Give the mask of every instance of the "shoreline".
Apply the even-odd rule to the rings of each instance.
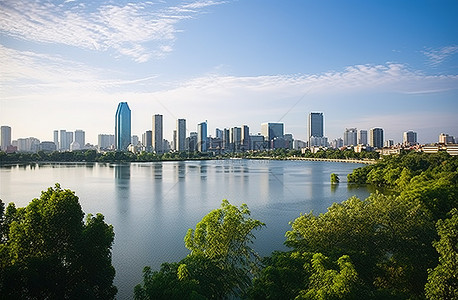
[[[20,162],[10,162],[4,163],[0,162],[0,167],[14,166],[19,165],[48,164],[81,164],[102,163],[106,163],[110,164],[117,163],[140,163],[163,162],[192,161],[215,160],[233,160],[237,159],[252,160],[278,160],[307,161],[311,161],[334,162],[355,163],[366,164],[376,164],[379,160],[343,159],[319,158],[293,157],[280,158],[274,157],[267,157],[260,157],[238,158],[207,158],[185,159],[168,159],[164,160],[142,161],[42,161]]]

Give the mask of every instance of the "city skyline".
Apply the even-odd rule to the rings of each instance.
[[[114,134],[113,112],[119,102],[128,102],[132,112],[132,134],[140,136],[151,127],[151,115],[162,114],[164,138],[171,141],[177,118],[186,119],[188,131],[197,131],[197,124],[208,119],[208,132],[213,135],[216,128],[228,128],[247,124],[254,135],[261,131],[261,124],[267,122],[284,122],[286,133],[292,133],[296,139],[307,141],[307,113],[320,110],[326,116],[325,133],[329,141],[342,136],[345,128],[370,129],[376,127],[384,128],[384,139],[402,143],[404,131],[417,131],[419,143],[436,142],[441,132],[458,137],[458,19],[458,3],[454,1],[416,1],[414,7],[412,3],[389,0],[383,2],[351,1],[312,2],[308,1],[186,1],[137,3],[113,2],[64,1],[51,3],[39,0],[0,4],[0,62],[3,67],[0,73],[0,124],[12,127],[12,139],[32,136],[52,142],[54,129],[85,130],[87,143],[97,144],[98,134]]]

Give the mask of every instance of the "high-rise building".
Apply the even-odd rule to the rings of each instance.
[[[129,145],[131,141],[131,111],[127,103],[128,102],[120,102],[117,109],[115,117],[115,146],[116,150],[121,151],[127,151]]]
[[[361,145],[367,145],[368,143],[367,134],[367,130],[360,130],[358,133],[358,144]]]
[[[115,141],[115,137],[114,135],[106,134],[99,134],[98,137],[98,147],[99,151],[101,150],[105,150],[112,149],[114,145]]]
[[[196,132],[190,132],[189,138],[188,136],[186,139],[186,148],[189,152],[193,152],[197,151],[198,135],[198,133]]]
[[[239,127],[234,127],[230,129],[230,143],[232,147],[232,150],[237,152],[241,150],[242,144],[242,129]]]
[[[85,132],[82,130],[76,130],[74,134],[74,141],[78,143],[82,149],[85,145]]]
[[[64,151],[70,150],[70,146],[73,141],[73,132],[68,132],[65,130],[60,130],[60,137],[59,150]]]
[[[176,136],[177,136],[176,146],[176,150],[179,151],[185,151],[186,149],[186,120],[184,119],[178,119],[177,122],[177,126],[176,130],[177,132]]]
[[[269,146],[267,147],[271,148],[270,146],[272,142],[275,138],[283,138],[284,136],[284,124],[282,123],[274,123],[268,122],[270,123],[262,123],[261,126],[261,135],[263,135],[265,140],[268,144]]]
[[[1,126],[0,129],[0,148],[1,150],[6,152],[9,145],[10,146],[11,144],[11,127],[9,126]]]
[[[163,153],[164,149],[163,148],[163,116],[159,114],[157,114],[153,116],[152,125],[152,141],[153,151],[156,153]]]
[[[243,125],[241,129],[241,145],[242,143],[241,150],[243,151],[250,150],[250,137],[249,128],[247,125]]]
[[[218,128],[216,128],[215,133],[216,138],[218,138],[222,140],[223,140],[223,130],[222,130]]]
[[[344,133],[344,146],[355,146],[358,144],[357,141],[357,129],[355,128],[346,128],[346,129]]]
[[[203,122],[198,124],[198,129],[197,134],[198,132],[197,145],[197,151],[202,152],[207,152],[207,121]]]
[[[322,112],[311,112],[308,117],[308,132],[309,146],[316,146],[318,145],[313,145],[312,141],[316,141],[318,139],[310,139],[313,137],[317,138],[321,138],[324,137],[324,117]]]
[[[450,134],[441,133],[439,136],[439,143],[443,144],[447,144],[452,143],[452,145],[455,141],[454,137],[449,135]]]
[[[53,133],[53,140],[56,146],[56,149],[59,149],[59,132],[58,130],[54,130]]]
[[[413,145],[417,144],[417,133],[413,131],[410,130],[403,133],[403,144],[407,146],[409,145]]]
[[[230,131],[230,130],[226,128],[223,130],[222,145],[223,149],[226,151],[232,151],[230,143],[231,138],[229,137],[231,136]]]
[[[149,130],[144,133],[143,132],[142,139],[142,143],[145,148],[146,153],[147,152],[151,152],[152,150],[152,132],[153,131]]]
[[[370,130],[370,137],[369,144],[371,147],[378,148],[382,148],[383,146],[384,136],[383,129],[381,128],[373,128],[371,129]]]

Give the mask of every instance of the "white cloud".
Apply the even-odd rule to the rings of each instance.
[[[51,3],[52,2],[38,1],[26,1],[12,2],[2,1],[0,5],[0,32],[10,36],[42,43],[62,44],[87,49],[101,51],[112,50],[116,53],[127,56],[138,62],[145,62],[154,57],[160,58],[172,51],[177,32],[179,32],[178,23],[182,20],[193,18],[198,14],[200,9],[224,3],[220,1],[198,1],[178,6],[162,8],[156,8],[157,4],[149,2],[143,3],[130,3],[123,5],[106,4],[99,6],[96,10],[90,11],[86,7],[75,3],[70,9],[68,5],[73,5],[73,1],[67,1],[65,6]],[[153,42],[152,50],[144,44]]]
[[[446,60],[451,56],[457,53],[458,53],[458,46],[454,45],[455,46],[448,46],[436,49],[431,49],[431,48],[424,51],[423,52],[423,53],[428,59],[431,66],[437,66]]]

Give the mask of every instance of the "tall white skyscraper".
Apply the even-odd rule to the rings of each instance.
[[[344,146],[356,146],[357,144],[357,129],[355,128],[346,128],[345,132],[344,133]]]
[[[159,114],[157,114],[153,116],[152,129],[152,143],[153,151],[156,153],[163,153],[163,116]]]
[[[74,134],[74,141],[78,143],[81,148],[84,148],[85,144],[85,132],[82,130],[76,130]]]
[[[176,150],[179,151],[186,151],[186,120],[184,119],[179,119],[177,120],[176,137]]]
[[[58,130],[54,130],[53,133],[53,140],[56,146],[56,149],[60,149],[59,144],[59,132]]]

